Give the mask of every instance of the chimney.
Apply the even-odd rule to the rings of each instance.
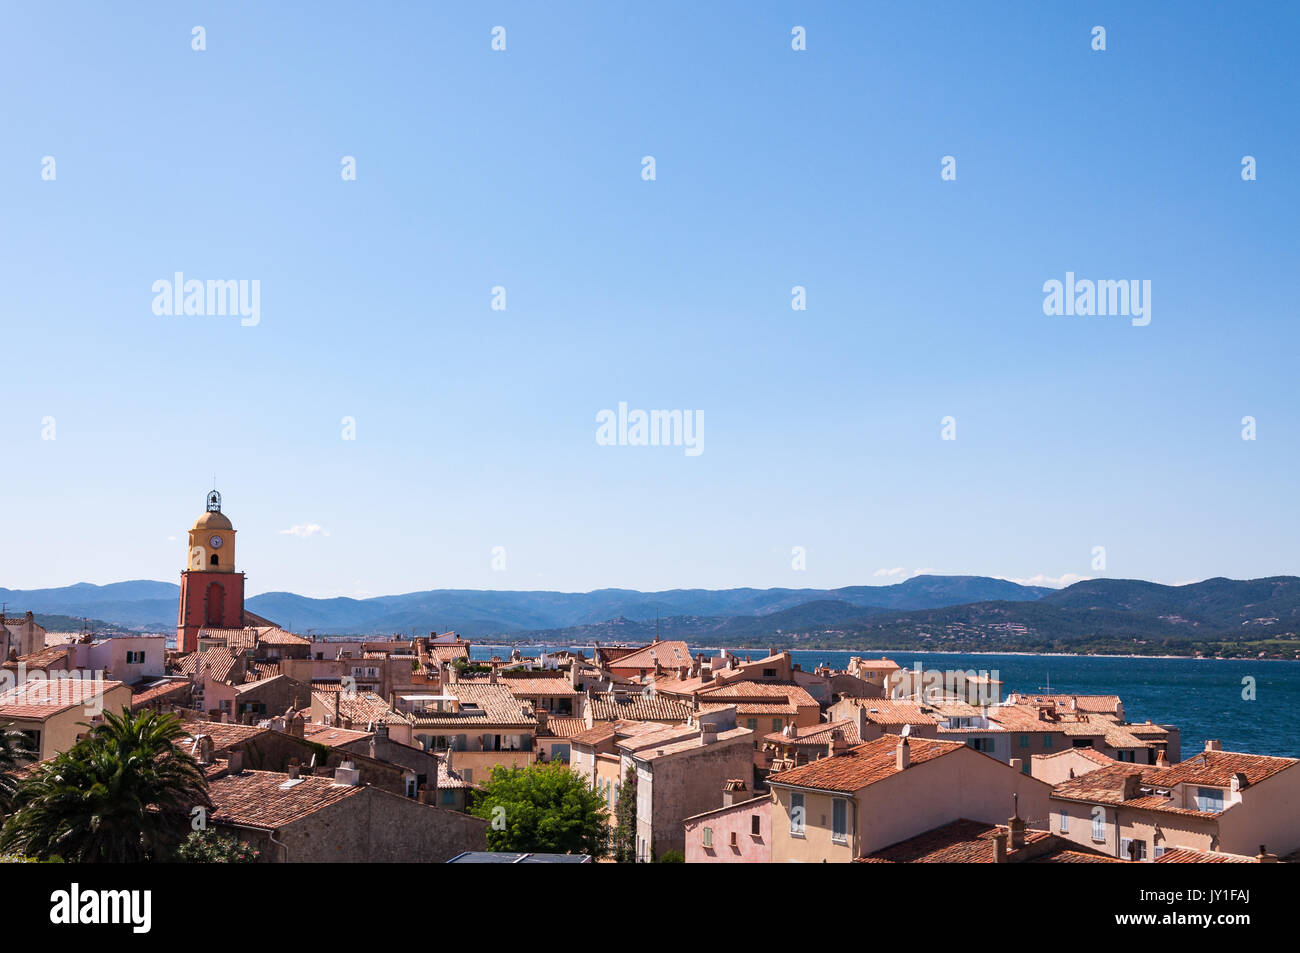
[[[334,693],[334,710],[333,727],[340,727],[340,707],[341,701],[342,687],[340,684],[340,690]]]
[[[537,721],[537,734],[543,733],[547,730],[548,716],[548,712],[540,708],[536,708],[534,713]]]
[[[1278,863],[1279,859],[1276,854],[1267,852],[1265,845],[1261,844],[1259,848],[1259,852],[1256,858],[1257,862],[1262,863]]]
[[[496,685],[498,682],[498,677],[496,667],[494,666],[489,674],[489,678],[488,680],[489,684]]]
[[[360,782],[360,772],[355,767],[353,761],[344,761],[336,768],[334,784],[342,786],[359,786]]]
[[[701,742],[705,745],[713,744],[717,741],[718,735],[718,725],[714,722],[710,721],[700,723]]]
[[[1206,741],[1204,750],[1207,752],[1214,751],[1222,751],[1222,746],[1220,740],[1215,739]]]
[[[194,739],[197,756],[197,760],[200,765],[209,765],[212,763],[214,746],[212,736],[205,734],[200,734]]]
[[[289,734],[298,738],[303,738],[305,734],[305,725],[303,717],[299,713],[295,712],[293,716],[289,719],[287,729]]]
[[[1008,832],[999,829],[992,835],[993,847],[993,863],[1002,864],[1007,862],[1007,854]]]
[[[1156,761],[1156,766],[1162,768],[1168,767],[1168,762],[1165,749],[1158,749]]]
[[[232,775],[241,775],[243,770],[244,754],[242,751],[233,751],[228,754],[228,773]]]
[[[896,770],[901,771],[906,769],[910,763],[910,749],[908,739],[904,737],[900,741],[896,750]]]
[[[301,772],[301,762],[296,758],[290,760],[288,767],[288,776],[290,780],[296,780],[300,778]]]
[[[1025,846],[1025,821],[1019,816],[1018,807],[1018,794],[1013,794],[1013,816],[1008,820],[1009,843],[1012,850],[1019,850]]]
[[[1138,790],[1142,775],[1139,773],[1133,773],[1125,776],[1123,785],[1122,796],[1124,800],[1135,798],[1140,794]]]
[[[743,779],[728,779],[724,784],[722,802],[723,807],[729,807],[736,803],[746,799],[747,791],[745,783]]]

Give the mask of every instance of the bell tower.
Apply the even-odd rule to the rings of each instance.
[[[199,630],[206,627],[219,628],[238,628],[243,626],[244,574],[235,570],[235,531],[231,522],[221,511],[221,496],[215,488],[207,496],[205,512],[198,518],[189,532],[186,567],[182,572],[177,634],[177,649],[181,652],[191,652],[197,650]]]

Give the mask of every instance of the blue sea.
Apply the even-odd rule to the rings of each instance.
[[[1014,691],[1036,692],[1048,688],[1058,693],[1117,694],[1123,701],[1127,720],[1177,725],[1181,730],[1182,752],[1185,758],[1203,749],[1205,739],[1220,739],[1225,750],[1300,757],[1300,662],[1166,658],[932,653],[863,651],[793,651],[793,658],[808,672],[821,663],[843,670],[853,655],[869,658],[887,657],[908,669],[919,661],[925,669],[995,671],[1002,681],[1004,694]],[[475,660],[508,653],[506,649],[475,645],[470,652]],[[1249,678],[1254,680],[1254,700],[1243,698]],[[528,655],[535,655],[542,646],[519,647]],[[590,656],[590,647],[580,647]]]

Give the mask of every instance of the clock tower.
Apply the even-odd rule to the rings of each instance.
[[[189,532],[186,568],[182,573],[177,634],[177,651],[184,653],[195,651],[198,646],[198,633],[203,627],[234,628],[243,627],[244,574],[235,570],[235,531],[231,522],[221,511],[221,496],[215,489],[207,495],[206,511],[198,518]]]

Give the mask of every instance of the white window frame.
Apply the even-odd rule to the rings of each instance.
[[[850,820],[849,803],[846,798],[832,798],[831,837],[833,844],[848,844]],[[837,809],[842,811],[842,830],[837,831],[836,818]]]

